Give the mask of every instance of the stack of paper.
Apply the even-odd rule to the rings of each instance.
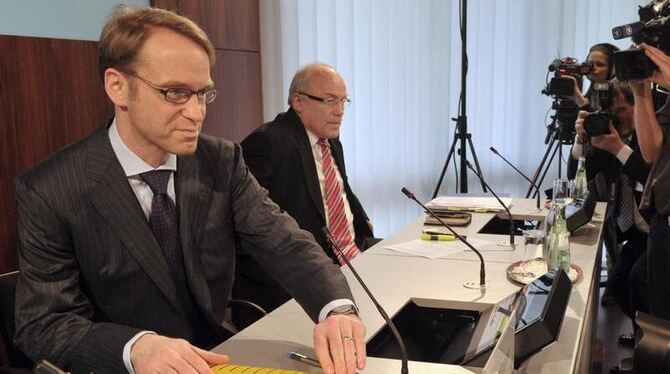
[[[427,204],[426,206],[437,213],[447,211],[461,211],[484,212],[500,212],[505,210],[500,203],[493,197],[471,197],[449,196],[441,196],[434,199]],[[502,202],[510,209],[512,198],[501,198]]]

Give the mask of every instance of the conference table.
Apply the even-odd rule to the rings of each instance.
[[[506,270],[510,264],[524,257],[523,236],[515,237],[516,247],[498,245],[503,240],[509,239],[509,235],[479,234],[480,229],[496,216],[507,220],[507,213],[472,213],[472,221],[468,226],[455,228],[457,233],[489,243],[480,249],[485,260],[487,289],[482,290],[463,287],[465,280],[479,280],[479,258],[471,251],[461,251],[445,257],[432,259],[391,250],[385,247],[419,238],[425,217],[420,217],[368,250],[355,257],[352,264],[388,314],[392,316],[406,304],[409,299],[442,300],[451,303],[475,303],[496,304],[519,290],[521,286],[508,279]],[[528,373],[590,373],[592,347],[595,340],[595,322],[597,318],[601,261],[601,233],[606,203],[598,203],[591,221],[571,234],[571,262],[583,270],[582,277],[573,285],[557,342],[541,350],[523,363],[520,369]],[[288,351],[295,351],[314,357],[312,331],[314,324],[293,299],[215,348],[214,351],[230,355],[231,363],[254,366],[313,372],[321,371],[288,358]],[[343,266],[343,271],[353,292],[360,316],[367,328],[367,341],[385,325],[383,319],[349,270]],[[535,200],[513,198],[510,209],[514,220],[539,221],[544,219],[547,209],[536,210]],[[410,361],[409,372],[426,374],[437,373],[478,373],[480,369],[440,364]],[[398,373],[401,367],[398,360],[369,357],[366,368],[358,373]]]

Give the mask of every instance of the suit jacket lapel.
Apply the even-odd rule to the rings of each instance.
[[[333,158],[341,177],[343,181],[344,187],[349,196],[350,190],[344,165],[344,159],[342,147],[341,142],[337,139],[330,139],[329,142]]]
[[[97,183],[91,190],[90,195],[91,202],[96,208],[100,214],[117,233],[118,237],[125,245],[127,249],[156,285],[177,308],[181,309],[177,297],[177,293],[162,252],[151,230],[137,198],[129,184],[121,166],[112,149],[107,133],[107,127],[102,127],[91,136],[88,148],[87,168],[89,177]]]
[[[304,174],[310,197],[324,220],[326,222],[323,200],[320,187],[313,154],[307,133],[297,115],[293,114],[294,117],[291,122],[294,137],[298,145],[302,167]]]
[[[201,271],[202,267],[201,257],[197,251],[198,245],[201,241],[212,200],[212,177],[207,173],[203,173],[196,154],[192,156],[178,157],[177,170],[175,177],[175,189],[179,219],[180,238],[185,268],[185,274],[196,303],[200,305],[202,310],[212,310],[207,285]]]

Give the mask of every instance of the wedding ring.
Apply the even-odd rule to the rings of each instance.
[[[342,341],[353,341],[354,339],[354,337],[352,336],[345,336],[341,338],[344,340]]]

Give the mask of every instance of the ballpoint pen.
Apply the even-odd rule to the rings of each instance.
[[[300,354],[296,352],[288,352],[288,356],[290,359],[298,361],[311,366],[321,368],[321,366],[318,360],[314,358]]]

